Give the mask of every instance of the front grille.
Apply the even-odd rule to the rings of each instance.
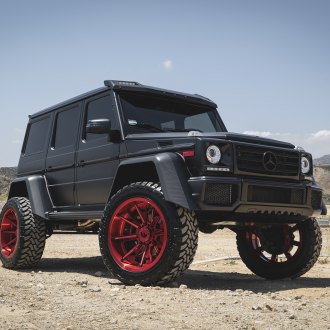
[[[279,204],[292,204],[301,205],[305,204],[305,189],[296,189],[276,187],[260,186],[250,185],[248,188],[248,202],[270,203]]]
[[[243,172],[263,174],[277,176],[297,176],[299,173],[299,168],[300,164],[299,153],[294,151],[284,150],[280,150],[273,148],[269,147],[249,146],[238,145],[236,147],[237,169]],[[274,161],[275,165],[269,164],[269,166],[265,163],[265,159],[267,161],[267,157],[265,158],[265,155],[271,156]]]
[[[312,190],[311,200],[312,208],[315,209],[321,209],[322,197],[322,192],[320,191]]]
[[[207,183],[205,188],[204,201],[205,203],[213,205],[224,206],[229,206],[233,205],[236,201],[238,196],[238,189],[237,185],[230,184],[208,183]]]

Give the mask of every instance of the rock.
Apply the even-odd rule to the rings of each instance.
[[[102,277],[106,274],[100,271],[97,271],[97,273],[96,271],[94,275],[97,277]]]
[[[99,287],[94,287],[96,288],[92,288],[91,291],[92,292],[101,292],[101,288]]]
[[[185,289],[189,288],[186,286],[188,285],[182,284],[181,284],[179,288],[184,290]]]
[[[78,285],[82,285],[80,286],[86,287],[88,283],[88,280],[81,280],[76,282],[77,284]]]
[[[261,310],[263,309],[259,306],[252,306],[252,310]]]
[[[289,317],[289,319],[296,319],[296,315],[294,314],[290,314]]]
[[[120,290],[120,288],[118,287],[114,287],[116,288],[112,288],[111,291],[112,292],[119,292]]]
[[[274,309],[268,304],[265,305],[266,309],[269,309],[267,310],[271,311]]]
[[[299,296],[295,296],[294,299],[297,300],[301,299],[302,297],[302,295],[297,295]]]

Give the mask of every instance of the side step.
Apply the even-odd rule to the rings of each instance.
[[[48,216],[50,220],[62,220],[60,221],[69,220],[82,220],[97,219],[101,219],[103,215],[103,211],[64,211],[62,212],[52,212],[48,213]]]

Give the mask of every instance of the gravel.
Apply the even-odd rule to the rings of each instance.
[[[238,259],[233,263],[220,259],[224,257],[237,258],[234,233],[224,230],[210,235],[200,234],[200,243],[196,257],[196,261],[185,274],[174,283],[161,287],[126,286],[110,276],[104,266],[98,250],[97,235],[54,235],[47,240],[44,256],[38,268],[33,271],[13,271],[0,267],[0,329],[28,329],[67,330],[100,328],[107,329],[252,329],[329,329],[330,317],[328,310],[330,303],[330,262],[318,263],[302,278],[295,280],[267,281],[253,275]],[[323,229],[325,250],[329,246],[330,228]]]

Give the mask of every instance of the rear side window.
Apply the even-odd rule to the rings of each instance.
[[[55,128],[55,134],[53,137],[52,146],[56,149],[70,146],[74,145],[76,141],[79,122],[80,112],[79,105],[67,110],[59,112],[56,117]]]
[[[30,124],[29,123],[25,147],[23,151],[24,155],[29,155],[39,153],[43,151],[45,146],[46,141],[48,141],[47,136],[48,138],[48,134],[50,122],[50,117],[46,117],[46,118],[41,119]]]

